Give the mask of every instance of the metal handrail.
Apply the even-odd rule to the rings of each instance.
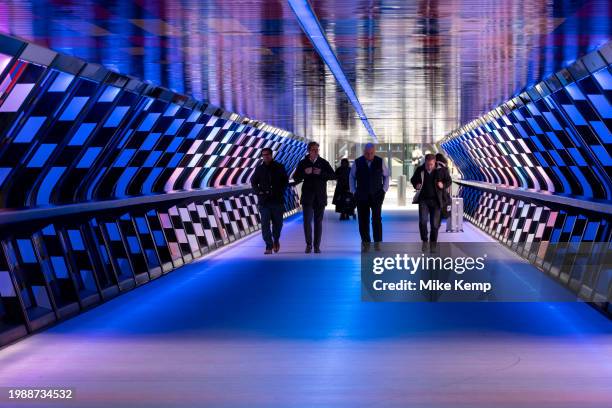
[[[43,207],[16,209],[0,209],[0,227],[27,222],[41,221],[53,218],[130,209],[136,207],[151,207],[162,204],[170,204],[187,200],[194,201],[200,199],[211,199],[234,195],[241,193],[252,193],[252,188],[250,184],[239,185],[214,188],[210,187],[188,191],[179,191],[159,194],[138,196],[116,199]],[[300,184],[291,179],[289,186]]]
[[[490,183],[466,180],[453,180],[458,184],[477,188],[483,190],[521,198],[528,200],[550,203],[556,205],[561,205],[605,214],[612,215],[612,205],[607,202],[592,200],[587,200],[570,197],[548,192],[546,193],[518,188],[506,187]]]
[[[240,185],[234,186],[215,188],[207,188],[190,191],[180,191],[161,194],[137,196],[118,199],[104,200],[44,207],[17,209],[6,209],[0,210],[0,226],[4,226],[19,223],[37,221],[60,217],[89,214],[90,213],[104,212],[135,207],[149,207],[158,204],[169,204],[173,202],[178,202],[186,200],[194,200],[203,198],[210,199],[238,193],[243,193],[252,192],[251,185]]]

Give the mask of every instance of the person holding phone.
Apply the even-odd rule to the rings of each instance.
[[[419,207],[419,229],[422,242],[422,250],[426,251],[429,243],[429,251],[434,252],[437,248],[438,230],[440,226],[441,216],[441,208],[445,203],[444,192],[452,183],[449,173],[436,168],[436,156],[433,154],[426,154],[424,164],[416,168],[411,180],[412,184],[417,191],[417,196],[415,200]],[[428,235],[428,220],[430,225],[429,238]]]
[[[306,244],[305,253],[311,253],[314,245],[314,253],[321,253],[320,247],[322,235],[322,224],[325,206],[327,205],[327,181],[335,179],[335,173],[329,162],[319,156],[319,144],[315,142],[310,142],[307,147],[308,153],[305,158],[299,162],[293,176],[294,181],[298,182],[303,181],[300,202],[303,208],[304,232]],[[313,235],[313,223],[314,225],[314,238]]]

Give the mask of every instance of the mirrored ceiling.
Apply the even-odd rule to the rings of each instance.
[[[311,4],[380,141],[385,142],[415,144],[435,142],[461,124],[469,121],[612,38],[612,9],[608,0],[522,0],[518,1],[458,0],[312,0]],[[4,0],[0,5],[0,31],[21,37],[37,43],[194,96],[235,112],[328,144],[338,141],[368,142],[368,134],[345,95],[302,31],[287,1],[261,0],[119,0],[115,1],[67,0]]]

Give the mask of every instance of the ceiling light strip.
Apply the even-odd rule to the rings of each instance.
[[[318,20],[311,7],[308,0],[287,0],[296,16],[298,21],[304,32],[310,40],[316,50],[330,70],[346,94],[369,134],[376,143],[377,138],[359,101],[327,39]]]

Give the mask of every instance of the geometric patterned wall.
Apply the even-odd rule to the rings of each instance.
[[[256,205],[256,196],[248,191],[231,196],[188,201],[180,204],[152,209],[137,209],[61,220],[37,227],[3,231],[0,242],[0,346],[93,306],[158,277],[213,250],[259,229],[259,215]],[[289,188],[286,193],[286,216],[295,213],[299,205],[296,188]]]
[[[588,199],[612,200],[612,42],[608,42],[599,52],[595,51],[561,71],[479,118],[452,133],[440,145],[448,153],[465,179],[576,196]]]
[[[259,161],[262,147],[270,147],[275,151],[277,159],[291,171],[301,157],[303,142],[292,138],[289,132],[267,126],[257,127],[240,117],[173,92],[110,71],[96,64],[91,64],[30,44],[0,36],[0,133],[2,140],[0,147],[0,208],[61,204],[181,190],[246,183]]]
[[[548,205],[535,201],[531,202],[503,194],[499,194],[468,186],[461,186],[459,192],[466,204],[464,210],[466,219],[537,266],[544,272],[580,296],[584,300],[590,302],[600,309],[612,315],[612,306],[609,301],[612,297],[612,266],[609,259],[612,252],[612,223],[609,215],[564,206]]]
[[[195,100],[189,97],[23,41],[0,35],[0,211],[9,216],[33,209],[57,208],[70,204],[114,200],[112,209],[67,217],[0,225],[0,346],[160,276],[217,248],[258,229],[259,219],[255,196],[247,185],[265,147],[273,149],[276,159],[291,173],[305,152],[305,141],[287,132]],[[296,187],[292,185],[285,193],[285,215],[293,214],[299,206]],[[143,206],[123,206],[129,197],[144,197]],[[177,191],[194,192],[178,200],[165,199]],[[163,200],[147,205],[146,198],[162,195]],[[236,186],[233,191],[221,193],[223,186]]]
[[[575,252],[559,253],[559,243],[591,243],[598,248],[605,246],[603,253],[610,253],[612,212],[610,205],[612,199],[612,41],[589,54],[552,76],[447,136],[440,144],[466,181],[457,192],[464,198],[464,210],[467,219],[521,254],[586,300],[611,314],[612,310],[608,301],[612,296],[612,270],[605,260],[581,259]],[[530,191],[529,199],[512,191]],[[503,186],[503,194],[490,187]],[[600,266],[586,268],[585,264]],[[564,268],[557,267],[564,262]]]

